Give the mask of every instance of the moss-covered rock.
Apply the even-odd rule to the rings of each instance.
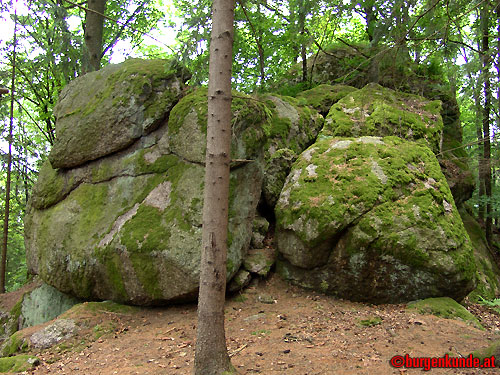
[[[71,319],[57,319],[55,322],[39,330],[30,336],[29,340],[30,346],[41,349],[45,349],[53,346],[57,344],[74,336],[78,328],[75,321]]]
[[[183,84],[189,77],[181,66],[173,61],[165,60],[150,60],[130,59],[121,64],[107,66],[99,71],[90,73],[73,81],[62,91],[54,113],[57,119],[56,125],[57,141],[52,148],[49,158],[54,168],[66,168],[78,166],[90,160],[94,160],[125,148],[138,138],[153,131],[166,119],[169,112],[182,95]],[[106,127],[104,132],[103,123]]]
[[[268,275],[271,269],[275,262],[276,258],[275,250],[271,248],[263,248],[259,249],[251,249],[245,257],[243,264],[243,268],[247,271],[258,275],[264,277]]]
[[[63,292],[85,299],[111,299],[118,302],[145,305],[195,299],[198,288],[202,217],[204,173],[204,152],[206,140],[206,90],[200,89],[182,99],[171,111],[168,123],[139,138],[127,148],[71,169],[56,169],[48,162],[44,165],[35,188],[25,221],[27,258],[30,271],[40,275],[43,280]],[[266,107],[258,101],[242,96],[233,102],[233,158],[249,160],[235,166],[231,172],[228,254],[228,280],[236,273],[248,248],[252,232],[252,223],[261,190],[263,168],[261,164],[263,148],[267,141],[265,128],[261,121],[267,120]],[[107,132],[101,123],[101,132]]]
[[[251,241],[251,247],[255,249],[262,248],[264,247],[264,240],[268,232],[269,228],[269,222],[264,218],[260,216],[256,216],[253,222],[252,236]]]
[[[29,370],[35,367],[40,363],[39,359],[37,357],[29,355],[19,355],[11,357],[0,358],[0,373],[18,373]]]
[[[22,335],[19,331],[14,333],[8,339],[4,341],[0,347],[0,357],[8,357],[18,353],[26,351],[28,347],[28,343],[26,339]]]
[[[321,84],[321,85],[305,91],[300,92],[296,97],[299,101],[304,103],[318,111],[321,115],[326,116],[333,105],[348,94],[357,90],[356,88],[351,86],[338,84],[337,85]]]
[[[398,92],[383,87],[377,84],[369,84],[363,88],[349,93],[342,99],[332,106],[325,121],[325,125],[320,134],[324,136],[347,137],[376,136],[397,136],[401,138],[418,142],[422,141],[426,144],[436,153],[440,151],[443,123],[440,115],[441,101],[430,101],[415,95]]]
[[[230,282],[227,287],[227,291],[231,293],[241,290],[246,286],[248,285],[251,280],[251,274],[247,271],[243,269],[240,269],[235,275]]]
[[[468,296],[472,302],[477,302],[481,297],[487,300],[491,300],[497,298],[500,294],[500,270],[493,256],[491,248],[488,246],[484,232],[477,221],[468,211],[467,205],[463,205],[459,210],[464,226],[467,231],[472,243],[477,270],[477,286]]]
[[[463,298],[475,286],[475,268],[470,241],[461,221],[448,186],[432,151],[424,145],[394,137],[362,137],[358,138],[328,138],[320,140],[303,152],[292,168],[275,210],[277,220],[276,237],[278,250],[283,258],[278,263],[278,270],[287,279],[306,287],[353,300],[375,302],[397,302],[439,296],[450,296],[457,299]]]
[[[487,358],[491,358],[494,362],[494,366],[496,367],[500,367],[500,340],[497,340],[490,345],[484,348],[479,349],[473,352],[472,355],[473,357],[481,359],[481,361],[483,361]]]
[[[272,96],[268,95],[263,98],[269,109],[268,122],[265,127],[267,138],[264,153],[264,170],[263,195],[269,207],[274,207],[278,198],[292,163],[300,154],[304,150],[314,142],[324,123],[324,118],[301,101],[291,97],[283,96]]]
[[[422,300],[412,302],[408,304],[408,309],[412,310],[416,310],[421,314],[430,314],[447,319],[459,319],[479,329],[484,330],[478,319],[463,306],[454,300],[448,297],[442,297],[438,298],[429,298]]]
[[[422,96],[431,101],[440,100],[442,104],[440,112],[443,122],[443,140],[439,158],[443,172],[448,181],[457,207],[470,198],[474,189],[474,180],[468,163],[466,151],[462,147],[462,129],[460,121],[460,113],[455,94],[442,73],[438,64],[433,61],[429,63],[417,63],[412,60],[405,49],[399,48],[392,48],[382,45],[375,49],[367,43],[361,43],[349,46],[340,43],[331,46],[322,51],[313,59],[308,59],[308,71],[312,72],[311,81],[313,85],[327,84],[334,85],[338,84],[349,85],[359,89],[370,83],[377,83],[384,87],[400,92]],[[284,79],[280,81],[277,87],[295,85],[300,86],[302,77],[302,64],[293,67]]]
[[[200,165],[182,160],[175,155],[171,155],[163,173],[148,173],[135,176],[124,175],[96,183],[82,183],[68,194],[66,198],[55,205],[42,210],[32,208],[26,219],[26,240],[29,268],[49,284],[64,292],[86,299],[112,299],[116,301],[138,304],[150,304],[164,301],[194,297],[198,286],[201,231],[201,216],[204,168]],[[230,210],[230,230],[232,234],[228,257],[231,266],[228,270],[231,277],[238,268],[251,236],[252,216],[258,200],[261,172],[257,164],[249,164],[232,172],[232,200]]]

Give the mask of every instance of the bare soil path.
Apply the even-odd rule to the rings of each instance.
[[[477,304],[470,308],[487,328],[483,332],[460,321],[440,318],[430,315],[422,315],[406,310],[406,305],[372,305],[350,302],[312,293],[289,285],[274,275],[268,280],[263,280],[226,301],[226,337],[233,364],[241,374],[288,375],[351,374],[355,375],[420,374],[422,369],[396,369],[389,362],[394,355],[408,354],[413,357],[467,356],[470,352],[489,345],[492,341],[500,339],[500,317]],[[80,329],[77,336],[67,342],[41,352],[32,351],[41,358],[41,364],[28,374],[132,375],[191,374],[193,365],[196,324],[196,304],[161,308],[138,309],[123,312],[93,311],[66,314],[79,322]],[[431,369],[431,374],[499,374],[499,369]],[[375,325],[365,326],[359,322],[371,319]]]

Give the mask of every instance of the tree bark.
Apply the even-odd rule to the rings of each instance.
[[[12,159],[13,126],[14,112],[15,79],[16,73],[16,55],[17,33],[17,15],[15,12],[14,17],[14,27],[13,44],[11,86],[10,116],[7,161],[7,171],[5,191],[5,209],[4,218],[2,251],[0,265],[0,293],[5,293],[6,279],[7,250],[8,244],[10,204],[11,181]]]
[[[107,0],[88,0],[87,6],[88,10],[86,12],[84,38],[86,47],[83,71],[85,73],[99,70],[101,66],[102,48],[103,42],[104,14]]]
[[[307,57],[306,44],[304,40],[305,32],[306,7],[305,0],[299,0],[298,5],[298,9],[299,13],[298,18],[298,24],[299,30],[301,37],[301,43],[300,50],[302,62],[302,82],[307,82]]]
[[[198,319],[194,374],[199,375],[220,375],[224,373],[235,373],[227,352],[224,325],[224,305],[225,301],[229,184],[231,131],[231,91],[234,6],[234,0],[214,0],[212,11],[212,25],[209,67],[207,141],[203,217],[202,249],[198,306]]]
[[[492,234],[492,205],[491,201],[492,195],[491,155],[490,126],[491,98],[490,71],[491,63],[489,45],[489,3],[485,2],[481,11],[481,16],[482,60],[482,72],[484,79],[483,94],[484,98],[483,111],[483,137],[484,141],[483,146],[484,172],[483,176],[484,180],[486,201],[485,224],[485,232],[487,241],[491,246]]]
[[[365,12],[366,31],[369,39],[370,45],[370,54],[371,59],[368,74],[370,82],[379,83],[379,61],[380,59],[377,52],[378,48],[379,39],[380,39],[377,23],[377,13],[375,6],[375,2],[372,0],[366,0],[361,4],[364,14]]]

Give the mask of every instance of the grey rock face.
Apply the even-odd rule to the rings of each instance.
[[[77,329],[77,327],[74,321],[70,319],[59,319],[52,324],[39,331],[34,333],[30,338],[31,345],[36,348],[43,349],[51,347],[60,342],[69,338],[73,336]]]
[[[176,119],[141,138],[127,149],[71,169],[54,169],[48,162],[42,169],[26,220],[26,241],[28,265],[31,271],[39,275],[44,281],[62,291],[84,299],[110,299],[118,302],[146,305],[194,299],[198,290],[203,197],[204,166],[196,156],[171,147],[178,132],[192,132],[191,141],[195,150],[204,150],[206,118],[188,116],[193,107],[184,105],[194,97],[207,97],[202,90],[180,101],[172,111]],[[258,202],[262,180],[262,167],[255,161],[235,168],[231,173],[230,217],[229,221],[230,241],[228,255],[228,279],[236,273],[248,248],[251,237],[253,216]],[[243,117],[235,124],[242,132],[253,123]],[[235,156],[245,159],[252,158],[243,146]]]
[[[24,296],[21,308],[22,323],[20,326],[21,329],[47,322],[55,318],[69,309],[74,305],[82,301],[65,294],[46,284],[41,284],[43,285]]]
[[[170,110],[181,97],[183,84],[189,77],[170,60],[148,60],[130,59],[121,64],[107,66],[99,71],[90,73],[71,82],[62,92],[54,112],[57,119],[56,127],[57,141],[51,151],[49,159],[54,168],[71,168],[123,149],[132,144],[136,139],[153,131],[165,120]]]

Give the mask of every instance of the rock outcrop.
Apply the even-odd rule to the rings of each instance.
[[[234,91],[232,106],[232,150],[227,271],[231,291],[245,286],[253,275],[265,276],[273,266],[276,254],[265,246],[274,229],[278,253],[277,269],[284,278],[308,288],[359,301],[394,302],[441,296],[460,299],[474,287],[476,273],[472,247],[455,205],[464,198],[453,197],[435,155],[442,157],[447,131],[442,102],[408,93],[404,94],[373,83],[362,88],[326,84],[304,92],[294,98],[269,94],[251,97]],[[183,85],[188,75],[178,64],[164,60],[148,61],[130,60],[77,79],[64,90],[57,106],[57,141],[35,184],[25,220],[28,269],[59,290],[82,299],[114,300],[121,303],[148,305],[194,300],[198,291],[206,141],[207,89],[188,89]],[[259,202],[259,213],[264,216],[254,222]],[[460,183],[454,191],[465,191]]]
[[[442,146],[437,156],[458,207],[471,197],[475,186],[474,179],[467,161],[467,153],[462,147],[462,130],[460,120],[460,113],[455,94],[452,90],[449,83],[443,79],[439,73],[440,67],[435,64],[426,65],[413,62],[408,55],[404,48],[391,48],[381,45],[375,49],[371,48],[368,44],[358,44],[354,46],[339,45],[330,47],[326,52],[321,52],[313,59],[308,59],[308,71],[312,73],[310,79],[314,85],[323,84],[338,86],[349,85],[360,89],[371,83],[375,82],[386,88],[402,93],[414,94],[432,101],[438,100],[442,103],[440,112],[443,123],[443,137]],[[279,82],[282,86],[286,86],[300,83],[302,64],[297,64],[284,81]],[[318,103],[317,96],[313,95],[311,101],[316,108],[320,108]],[[338,91],[343,92],[338,88],[328,95],[333,98]]]
[[[55,169],[49,161],[42,168],[26,221],[26,240],[29,270],[57,289],[85,299],[111,299],[116,301],[143,305],[185,300],[194,298],[198,288],[201,233],[201,219],[204,173],[204,157],[206,130],[206,92],[200,90],[185,97],[176,104],[174,99],[163,107],[166,112],[172,107],[170,119],[148,134],[143,134],[131,145],[124,143],[123,148],[106,156],[89,154],[79,165],[69,169]],[[228,263],[228,278],[232,277],[238,269],[250,242],[253,216],[260,194],[263,168],[257,163],[248,163],[234,169],[231,174],[230,228]],[[241,141],[250,128],[259,126],[265,115],[256,114],[260,108],[248,106],[245,100],[246,113],[235,111],[235,143],[233,147],[234,159],[253,159],[255,154],[254,146],[264,142],[263,131],[253,138],[253,143]],[[94,116],[80,117],[78,110],[73,125],[75,134],[81,134],[89,125],[84,120],[94,123]],[[59,105],[64,108],[66,98],[71,97],[72,87],[81,91],[82,82],[69,86]],[[57,154],[72,154],[72,148],[59,146]],[[120,120],[111,127],[118,128],[121,123],[125,133],[130,124]],[[132,63],[126,62],[120,68],[127,71]],[[134,85],[134,74],[128,77],[130,85]],[[166,62],[157,61],[160,70]],[[101,125],[101,132],[106,133],[108,128]],[[236,107],[241,104],[237,100],[232,104]],[[70,121],[72,115],[66,115],[65,120]],[[108,99],[105,106],[115,101]]]
[[[143,75],[144,66],[133,59],[117,66],[111,66],[71,83],[65,90],[58,105],[57,140],[54,150],[40,172],[25,222],[28,269],[57,289],[83,299],[111,299],[118,302],[145,305],[195,299],[198,287],[201,238],[207,108],[206,89],[200,88],[181,98],[183,70],[173,72],[165,67],[166,61],[147,62],[152,76]],[[229,221],[228,280],[238,271],[251,241],[253,220],[261,192],[264,172],[269,171],[264,186],[268,187],[270,197],[277,198],[287,173],[286,167],[271,169],[272,155],[288,144],[294,159],[314,141],[323,123],[323,118],[315,111],[293,99],[270,96],[257,100],[236,92],[232,103],[233,119],[232,165]],[[90,95],[86,102],[75,100],[80,91]],[[123,135],[121,139],[108,139],[109,132]],[[133,95],[136,87],[145,87],[137,99]],[[90,96],[91,88],[97,85],[98,89]],[[90,103],[99,109],[90,111]],[[163,110],[146,110],[158,106]],[[123,99],[130,94],[130,100]]]
[[[355,138],[326,138],[318,141],[304,152],[294,164],[283,190],[276,208],[277,225],[276,234],[278,249],[284,259],[279,262],[279,271],[287,279],[300,285],[352,300],[374,302],[397,302],[434,296],[450,296],[459,300],[474,288],[475,282],[475,268],[471,245],[438,162],[428,147],[394,137],[365,137]]]

